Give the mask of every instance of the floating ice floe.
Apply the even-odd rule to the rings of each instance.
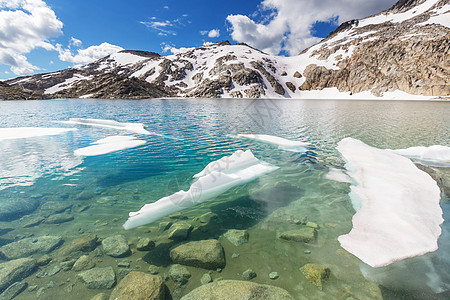
[[[71,118],[70,117],[69,121],[62,121],[62,123],[68,124],[72,124],[90,126],[108,128],[133,132],[141,134],[151,134],[145,128],[145,126],[141,123],[123,123],[111,120],[95,119]]]
[[[37,179],[45,175],[52,177],[52,180],[69,176],[80,171],[78,167],[82,162],[81,158],[74,155],[66,137],[60,137],[51,140],[47,137],[73,131],[77,129],[56,128],[21,127],[19,128],[0,128],[0,190],[16,186],[31,186],[35,183]]]
[[[432,145],[434,146],[426,147],[420,146],[416,147],[412,147],[405,149],[388,150],[398,154],[414,159],[424,162],[435,162],[450,166],[450,147],[439,145]]]
[[[243,169],[249,166],[254,165],[260,162],[253,154],[250,150],[245,151],[239,150],[229,156],[225,156],[219,159],[208,164],[202,171],[198,173],[193,176],[195,178],[199,178],[209,174],[213,172],[226,172],[230,173],[236,170]]]
[[[350,198],[357,213],[352,218],[353,228],[349,233],[338,238],[342,247],[372,267],[381,267],[406,258],[418,256],[438,249],[437,241],[441,233],[440,225],[443,221],[441,208],[439,204],[440,198],[440,190],[435,181],[426,173],[418,169],[411,160],[390,151],[373,148],[356,139],[346,138],[339,142],[337,148],[347,162],[346,167],[355,184],[351,186]]]
[[[377,283],[385,287],[395,290],[399,290],[416,291],[420,293],[422,299],[445,299],[431,294],[444,293],[450,291],[450,278],[448,270],[450,270],[450,223],[445,221],[442,225],[442,233],[438,242],[439,249],[435,252],[405,260],[396,262],[390,265],[379,268],[373,268],[365,264],[360,264],[361,272],[366,279]],[[450,203],[444,203],[442,206],[444,219],[448,220],[450,216]]]
[[[0,128],[0,141],[5,140],[17,139],[26,138],[37,137],[61,134],[67,132],[77,130],[73,128],[54,128],[32,127],[18,127],[16,128]]]
[[[123,226],[127,230],[132,228],[150,223],[170,214],[200,203],[217,196],[223,193],[233,187],[247,183],[265,174],[278,169],[278,167],[266,163],[255,158],[250,150],[244,151],[238,150],[233,155],[224,157],[216,161],[211,163],[201,172],[194,176],[199,179],[193,183],[187,192],[182,190],[171,195],[160,199],[153,203],[144,205],[138,212],[129,212],[129,217]]]
[[[297,152],[306,152],[306,148],[310,143],[298,141],[294,141],[279,137],[275,136],[268,135],[262,134],[238,134],[237,137],[249,139],[269,144],[277,145],[280,149],[288,151]]]
[[[74,151],[74,154],[80,156],[94,156],[101,155],[117,151],[136,147],[142,145],[147,142],[143,140],[139,140],[134,137],[130,136],[109,136],[111,137],[104,138],[92,143],[92,145],[87,147],[81,148]]]

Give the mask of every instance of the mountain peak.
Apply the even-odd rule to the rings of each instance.
[[[392,6],[388,11],[394,13],[399,13],[407,11],[414,7],[419,5],[422,4],[428,0],[400,0]]]
[[[126,53],[135,55],[145,57],[160,57],[161,55],[157,53],[153,52],[138,50],[123,50],[118,52],[119,53]]]
[[[389,10],[361,20],[351,20],[343,23],[325,39],[294,57],[282,57],[266,54],[244,43],[232,45],[228,40],[195,48],[190,48],[172,55],[162,56],[156,53],[138,50],[124,50],[84,66],[50,73],[18,78],[6,82],[12,86],[3,89],[17,88],[30,90],[49,98],[138,98],[161,97],[213,97],[244,98],[302,98],[311,96],[329,97],[330,92],[341,97],[376,97],[401,92],[415,95],[436,96],[450,96],[450,59],[448,53],[450,46],[450,9],[449,0],[401,0]]]

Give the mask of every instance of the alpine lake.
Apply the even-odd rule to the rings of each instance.
[[[80,280],[72,265],[83,254],[94,268],[113,267],[117,283],[131,271],[158,274],[162,277],[173,299],[179,299],[201,285],[205,274],[209,274],[209,280],[245,280],[242,275],[250,268],[257,275],[250,281],[284,288],[295,299],[448,299],[450,283],[450,212],[449,195],[450,167],[422,167],[442,179],[438,182],[442,191],[441,206],[445,218],[437,252],[392,264],[379,270],[370,268],[340,246],[337,238],[351,230],[354,211],[349,196],[350,184],[327,179],[330,169],[344,169],[344,161],[335,147],[344,137],[353,137],[371,146],[383,149],[399,149],[415,146],[450,145],[450,104],[445,102],[399,101],[178,99],[123,100],[63,99],[35,101],[0,101],[0,128],[31,127],[77,129],[59,134],[0,140],[0,207],[17,208],[17,212],[0,218],[0,247],[24,239],[37,239],[44,236],[58,236],[62,240],[49,250],[27,254],[39,262],[37,268],[21,280],[28,285],[15,299],[89,299],[100,293],[110,294],[114,287],[93,289]],[[187,190],[194,181],[193,177],[209,163],[236,151],[251,149],[256,158],[280,168],[248,183],[233,188],[218,196],[146,225],[125,231],[122,226],[128,218],[128,213],[181,190]],[[170,250],[184,242],[217,239],[224,249],[226,265],[222,268],[208,269],[186,266],[191,276],[185,283],[176,282],[169,271],[173,263],[169,255]],[[73,152],[101,139],[116,135],[133,136],[146,142],[140,146],[95,156],[78,156]],[[89,118],[146,124],[149,135],[106,128],[63,124],[71,118]],[[244,134],[265,134],[309,143],[305,152],[286,151],[275,146],[235,137]],[[123,235],[131,250],[119,257],[106,254],[101,242],[110,236]],[[281,239],[280,233],[301,228],[314,228],[316,238],[307,242]],[[327,276],[314,283],[306,278],[301,268],[308,264],[316,264],[327,268]],[[237,246],[223,235],[231,229],[248,231],[248,241]],[[187,234],[172,238],[170,227],[181,223],[188,226]],[[92,247],[76,249],[77,253],[67,253],[68,246],[85,238]],[[5,257],[0,257],[0,264],[10,260]]]

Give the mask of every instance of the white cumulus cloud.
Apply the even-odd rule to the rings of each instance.
[[[218,29],[213,29],[208,31],[209,30],[200,31],[201,36],[202,35],[206,35],[211,38],[216,38],[220,36],[220,30]]]
[[[170,44],[164,43],[161,44],[162,52],[165,53],[166,53],[170,51],[173,54],[177,54],[189,51],[190,50],[195,49],[194,47],[190,48],[184,47],[177,48],[174,46]]]
[[[69,42],[69,47],[73,46],[76,47],[81,47],[82,43],[82,41],[73,37],[72,37]]]
[[[323,0],[319,1],[303,0],[262,0],[259,13],[261,16],[262,21],[255,20],[255,16],[237,15],[228,15],[227,20],[231,25],[231,37],[238,42],[244,42],[264,51],[273,54],[278,54],[282,51],[286,51],[291,55],[296,55],[302,50],[312,45],[321,39],[314,36],[312,30],[314,23],[319,22],[334,22],[336,19],[339,23],[356,18],[362,18],[379,12],[392,6],[397,0],[379,0],[375,1],[359,0]]]
[[[57,44],[57,48],[59,52],[59,60],[69,62],[76,64],[86,64],[120,51],[124,49],[119,46],[114,45],[104,42],[103,44],[91,46],[85,49],[78,49],[75,55],[71,49],[63,49],[61,45]]]
[[[31,64],[24,55],[37,48],[43,48],[47,50],[55,50],[55,47],[47,40],[61,35],[63,24],[56,16],[53,10],[42,0],[0,0],[0,64],[9,65],[13,73],[17,75],[24,75],[31,74],[40,68]]]

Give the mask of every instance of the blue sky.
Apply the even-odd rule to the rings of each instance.
[[[210,0],[193,0],[189,1],[173,0],[152,1],[124,0],[78,0],[72,1],[50,0],[0,0],[0,79],[12,78],[23,75],[54,71],[80,64],[84,64],[123,49],[131,49],[152,51],[165,55],[171,54],[183,47],[198,47],[206,43],[228,40],[233,43],[244,42],[264,51],[276,55],[295,55],[305,48],[317,42],[344,21],[354,18],[361,18],[381,11],[393,5],[396,0],[322,0],[318,1],[304,0],[230,0],[226,1]]]

